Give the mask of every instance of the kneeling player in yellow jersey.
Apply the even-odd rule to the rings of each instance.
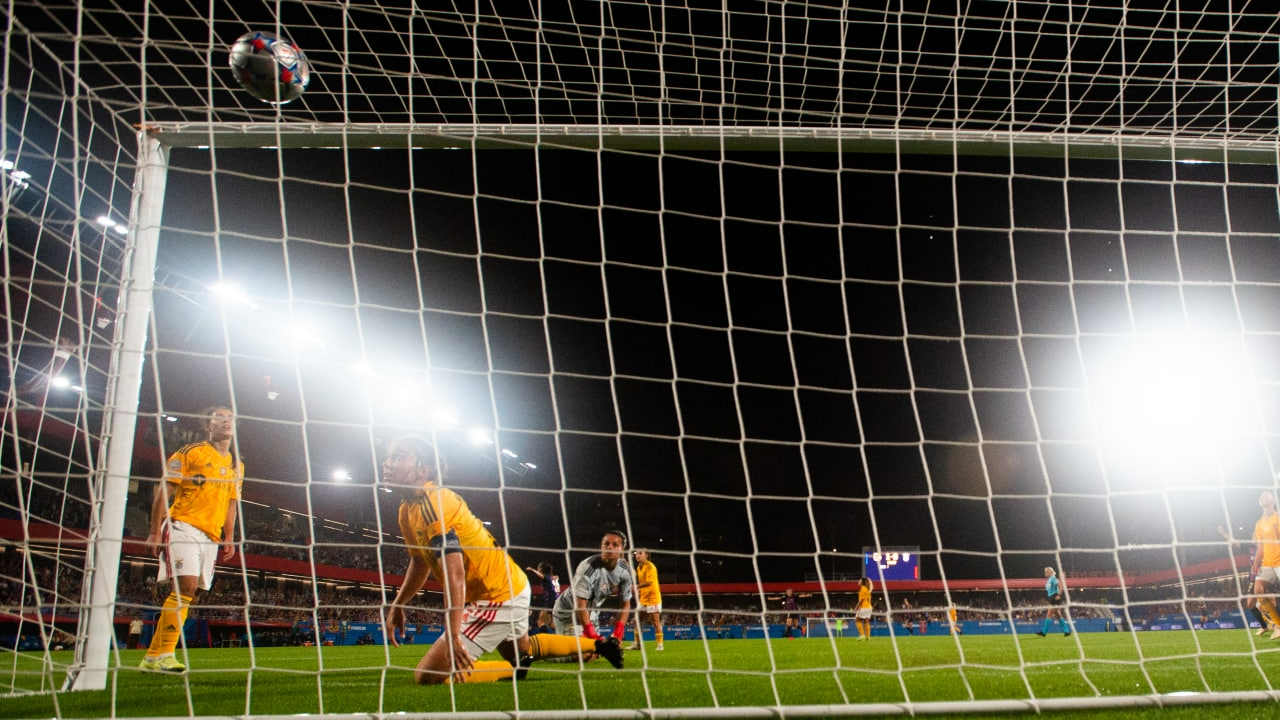
[[[386,616],[386,636],[396,646],[406,624],[405,609],[432,575],[442,584],[445,603],[445,632],[429,649],[416,668],[415,679],[420,685],[453,682],[488,682],[514,677],[522,680],[530,662],[540,659],[601,654],[617,669],[623,666],[622,648],[615,639],[599,640],[551,634],[527,635],[531,595],[528,577],[497,542],[458,494],[441,486],[444,473],[434,445],[419,436],[403,436],[390,443],[382,468],[382,483],[402,492],[398,515],[400,528],[410,558],[403,582]],[[496,648],[504,660],[482,661],[475,659]]]

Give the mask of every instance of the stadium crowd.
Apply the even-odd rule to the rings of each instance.
[[[279,511],[245,506],[242,552],[261,557],[303,561],[317,566],[314,578],[282,575],[260,570],[218,573],[198,616],[232,632],[252,625],[256,642],[274,644],[300,641],[299,626],[325,629],[340,628],[349,623],[381,623],[383,609],[391,596],[375,583],[355,583],[325,577],[322,565],[397,575],[405,570],[403,552],[393,543],[379,546],[371,529],[282,519]],[[1124,594],[1117,588],[1071,590],[1072,617],[1124,618],[1120,608],[1128,608],[1127,622],[1159,617],[1185,617],[1190,624],[1211,622],[1240,612],[1241,589],[1236,577],[1226,576],[1186,587],[1132,588]],[[12,617],[39,611],[57,617],[66,630],[81,602],[80,559],[58,562],[58,548],[33,545],[30,557],[12,544],[0,551],[0,611]],[[1001,591],[895,592],[889,596],[892,613],[886,615],[885,594],[876,588],[874,617],[917,630],[931,623],[946,623],[948,610],[955,607],[957,621],[1001,620],[1032,621],[1044,612],[1043,593],[1033,590]],[[702,597],[669,593],[664,596],[664,621],[671,626],[703,626],[710,637],[727,636],[720,628],[781,622],[778,608],[756,594],[709,594]],[[155,579],[155,559],[144,556],[126,556],[118,579],[117,614],[123,621],[155,611],[166,591]],[[798,614],[811,618],[853,616],[857,592],[799,596]],[[32,509],[45,516],[60,517],[73,534],[87,526],[87,514],[75,509],[79,505],[55,506],[45,503]],[[415,611],[415,622],[433,624],[441,622],[440,612],[421,608]],[[392,550],[380,558],[379,547]]]

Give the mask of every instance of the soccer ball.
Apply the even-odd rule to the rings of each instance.
[[[303,52],[294,43],[266,32],[250,32],[239,37],[230,49],[229,64],[239,84],[252,95],[262,101],[273,104],[285,104],[300,97],[310,81],[310,66]]]

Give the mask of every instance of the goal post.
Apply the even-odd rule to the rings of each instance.
[[[510,149],[525,148],[627,150],[782,150],[920,155],[988,155],[992,156],[1091,159],[1118,159],[1189,162],[1275,163],[1276,150],[1263,138],[1151,133],[1146,134],[952,130],[807,126],[762,127],[723,125],[647,125],[452,123],[364,123],[252,122],[230,123],[177,122],[148,124],[146,131],[168,147],[205,148],[214,143],[230,148],[321,148]]]
[[[75,658],[67,672],[67,690],[100,690],[106,687],[115,637],[116,600],[121,557],[123,552],[126,503],[133,471],[133,454],[148,332],[150,325],[158,242],[160,237],[168,150],[160,141],[143,133],[139,137],[137,183],[134,189],[125,273],[121,274],[121,300],[116,310],[116,334],[106,396],[102,440],[99,446],[100,467],[95,471],[91,493],[94,503],[85,550],[84,609],[80,612]]]

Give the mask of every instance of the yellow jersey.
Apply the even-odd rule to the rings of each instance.
[[[466,579],[465,601],[469,603],[478,601],[505,602],[522,592],[529,584],[524,572],[510,557],[457,493],[428,481],[421,490],[401,503],[398,514],[399,525],[409,553],[425,562],[432,575],[442,582],[445,576],[439,554],[459,552],[463,555]]]
[[[858,598],[857,609],[867,609],[872,608],[872,587],[860,586],[858,592]]]
[[[165,481],[177,488],[170,491],[174,498],[169,509],[170,520],[183,522],[199,529],[215,542],[221,542],[229,504],[240,499],[244,474],[243,464],[236,461],[231,453],[224,454],[207,441],[185,445],[169,457]]]
[[[636,568],[638,604],[642,606],[653,606],[660,605],[662,601],[661,591],[656,567],[651,561],[647,560]]]
[[[1257,551],[1261,558],[1260,567],[1280,567],[1280,513],[1274,513],[1260,518],[1255,525],[1254,539],[1258,544]]]

